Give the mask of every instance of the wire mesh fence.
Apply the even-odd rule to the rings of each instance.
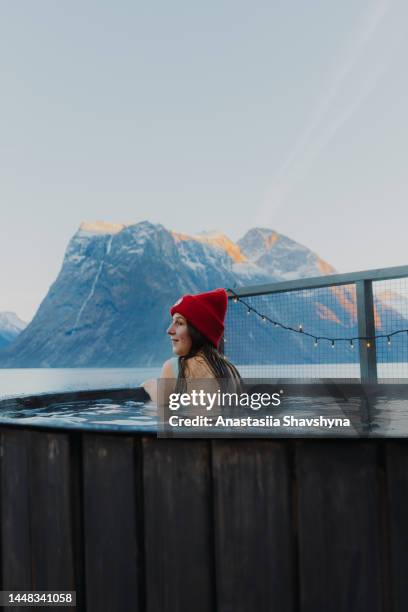
[[[308,279],[266,286],[260,289],[243,287],[230,291],[230,300],[226,324],[224,349],[226,354],[239,368],[243,376],[258,378],[313,379],[333,379],[346,382],[359,382],[367,368],[364,351],[370,351],[378,357],[373,365],[369,365],[372,382],[408,379],[408,333],[397,333],[390,338],[386,335],[408,328],[408,267],[404,267],[406,278],[391,278],[394,269]],[[362,305],[356,289],[357,283],[364,283],[364,289],[372,292],[372,307],[369,300]],[[384,338],[364,337],[361,331],[371,316],[373,323],[374,335],[384,335]]]
[[[377,367],[379,380],[386,381],[403,379],[408,380],[408,333],[400,333],[392,335],[397,331],[408,327],[408,278],[400,278],[373,282],[373,292],[376,307],[375,316],[375,322],[376,334],[385,336],[376,340]]]

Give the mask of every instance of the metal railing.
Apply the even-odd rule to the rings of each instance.
[[[391,359],[387,354],[383,337],[391,344],[391,338],[386,335],[408,328],[408,265],[343,274],[338,274],[251,286],[236,287],[228,291],[229,299],[238,298],[242,305],[249,305],[248,312],[263,313],[267,319],[271,320],[268,308],[274,313],[274,320],[286,325],[292,325],[284,317],[295,317],[300,318],[302,309],[309,308],[308,331],[313,335],[319,335],[313,325],[324,326],[341,341],[350,337],[371,338],[370,342],[357,341],[358,351],[354,351],[354,361],[359,363],[361,383],[379,383],[377,344],[381,344],[380,351],[382,364]],[[408,333],[396,334],[398,354],[395,360],[399,363],[408,363]],[[230,352],[229,336],[239,335],[238,323],[231,320],[224,349],[228,356]],[[254,347],[251,358],[254,359],[257,339],[261,337],[261,330],[257,328],[252,335]],[[343,349],[342,363],[353,360]],[[398,279],[405,279],[399,282],[396,291],[395,284]],[[374,338],[382,335],[381,343]],[[281,348],[284,344],[284,340],[281,336]],[[285,363],[291,363],[287,355]],[[282,303],[279,308],[278,295]],[[304,359],[312,359],[307,355]]]

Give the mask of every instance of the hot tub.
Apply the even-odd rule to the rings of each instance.
[[[78,610],[101,612],[147,611],[152,612],[254,612],[400,611],[408,609],[408,584],[406,578],[408,550],[408,452],[406,439],[397,439],[157,439],[153,418],[127,428],[117,423],[39,422],[27,415],[1,423],[1,558],[3,590],[76,590]],[[54,403],[78,405],[84,410],[97,402],[113,406],[126,402],[141,402],[133,390],[112,390],[37,397],[1,402],[1,410],[45,410]]]

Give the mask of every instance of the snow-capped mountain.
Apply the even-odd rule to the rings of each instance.
[[[377,297],[383,304],[397,313],[397,315],[408,317],[408,298],[401,293],[396,292],[398,291],[383,290],[377,292]]]
[[[7,345],[14,341],[21,332],[28,324],[23,321],[13,312],[5,311],[0,313],[0,348]]]
[[[255,228],[248,231],[243,238],[238,241],[240,251],[248,261],[254,263],[272,276],[281,280],[289,280],[337,273],[334,268],[309,249],[285,236],[267,228]]]
[[[68,244],[61,270],[31,323],[10,346],[1,350],[0,367],[24,367],[127,366],[160,364],[171,353],[166,331],[169,323],[169,307],[183,294],[208,290],[218,287],[234,287],[331,273],[334,269],[305,247],[271,230],[255,228],[235,243],[222,233],[212,232],[192,236],[168,230],[161,225],[146,221],[134,224],[83,223]],[[299,321],[305,310],[305,298],[323,335],[337,335],[340,326],[345,334],[356,322],[355,296],[348,293],[348,288],[338,288],[312,299],[298,295],[286,296],[272,308],[266,298],[263,306],[271,308],[270,314],[288,324]],[[316,352],[310,357],[310,344],[296,334],[286,334],[268,359],[289,362],[294,357],[308,361],[322,359]],[[235,340],[246,343],[246,359],[249,364],[264,359],[259,350],[263,329],[250,329],[243,319],[239,324],[240,333],[235,333]],[[234,343],[227,344],[234,351]],[[345,352],[345,361],[351,359]]]

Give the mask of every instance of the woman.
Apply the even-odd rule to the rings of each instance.
[[[241,378],[238,371],[232,363],[217,350],[224,332],[224,323],[228,302],[227,293],[223,288],[194,295],[186,295],[179,299],[170,309],[172,321],[167,331],[171,339],[174,357],[166,361],[161,370],[160,379],[168,379],[169,383],[166,387],[167,392],[175,392],[180,393],[187,392],[195,385],[191,381],[198,379],[204,380],[215,379],[220,387],[228,387],[238,391],[241,383]],[[150,396],[153,401],[157,401],[157,380],[148,380],[142,385]]]

